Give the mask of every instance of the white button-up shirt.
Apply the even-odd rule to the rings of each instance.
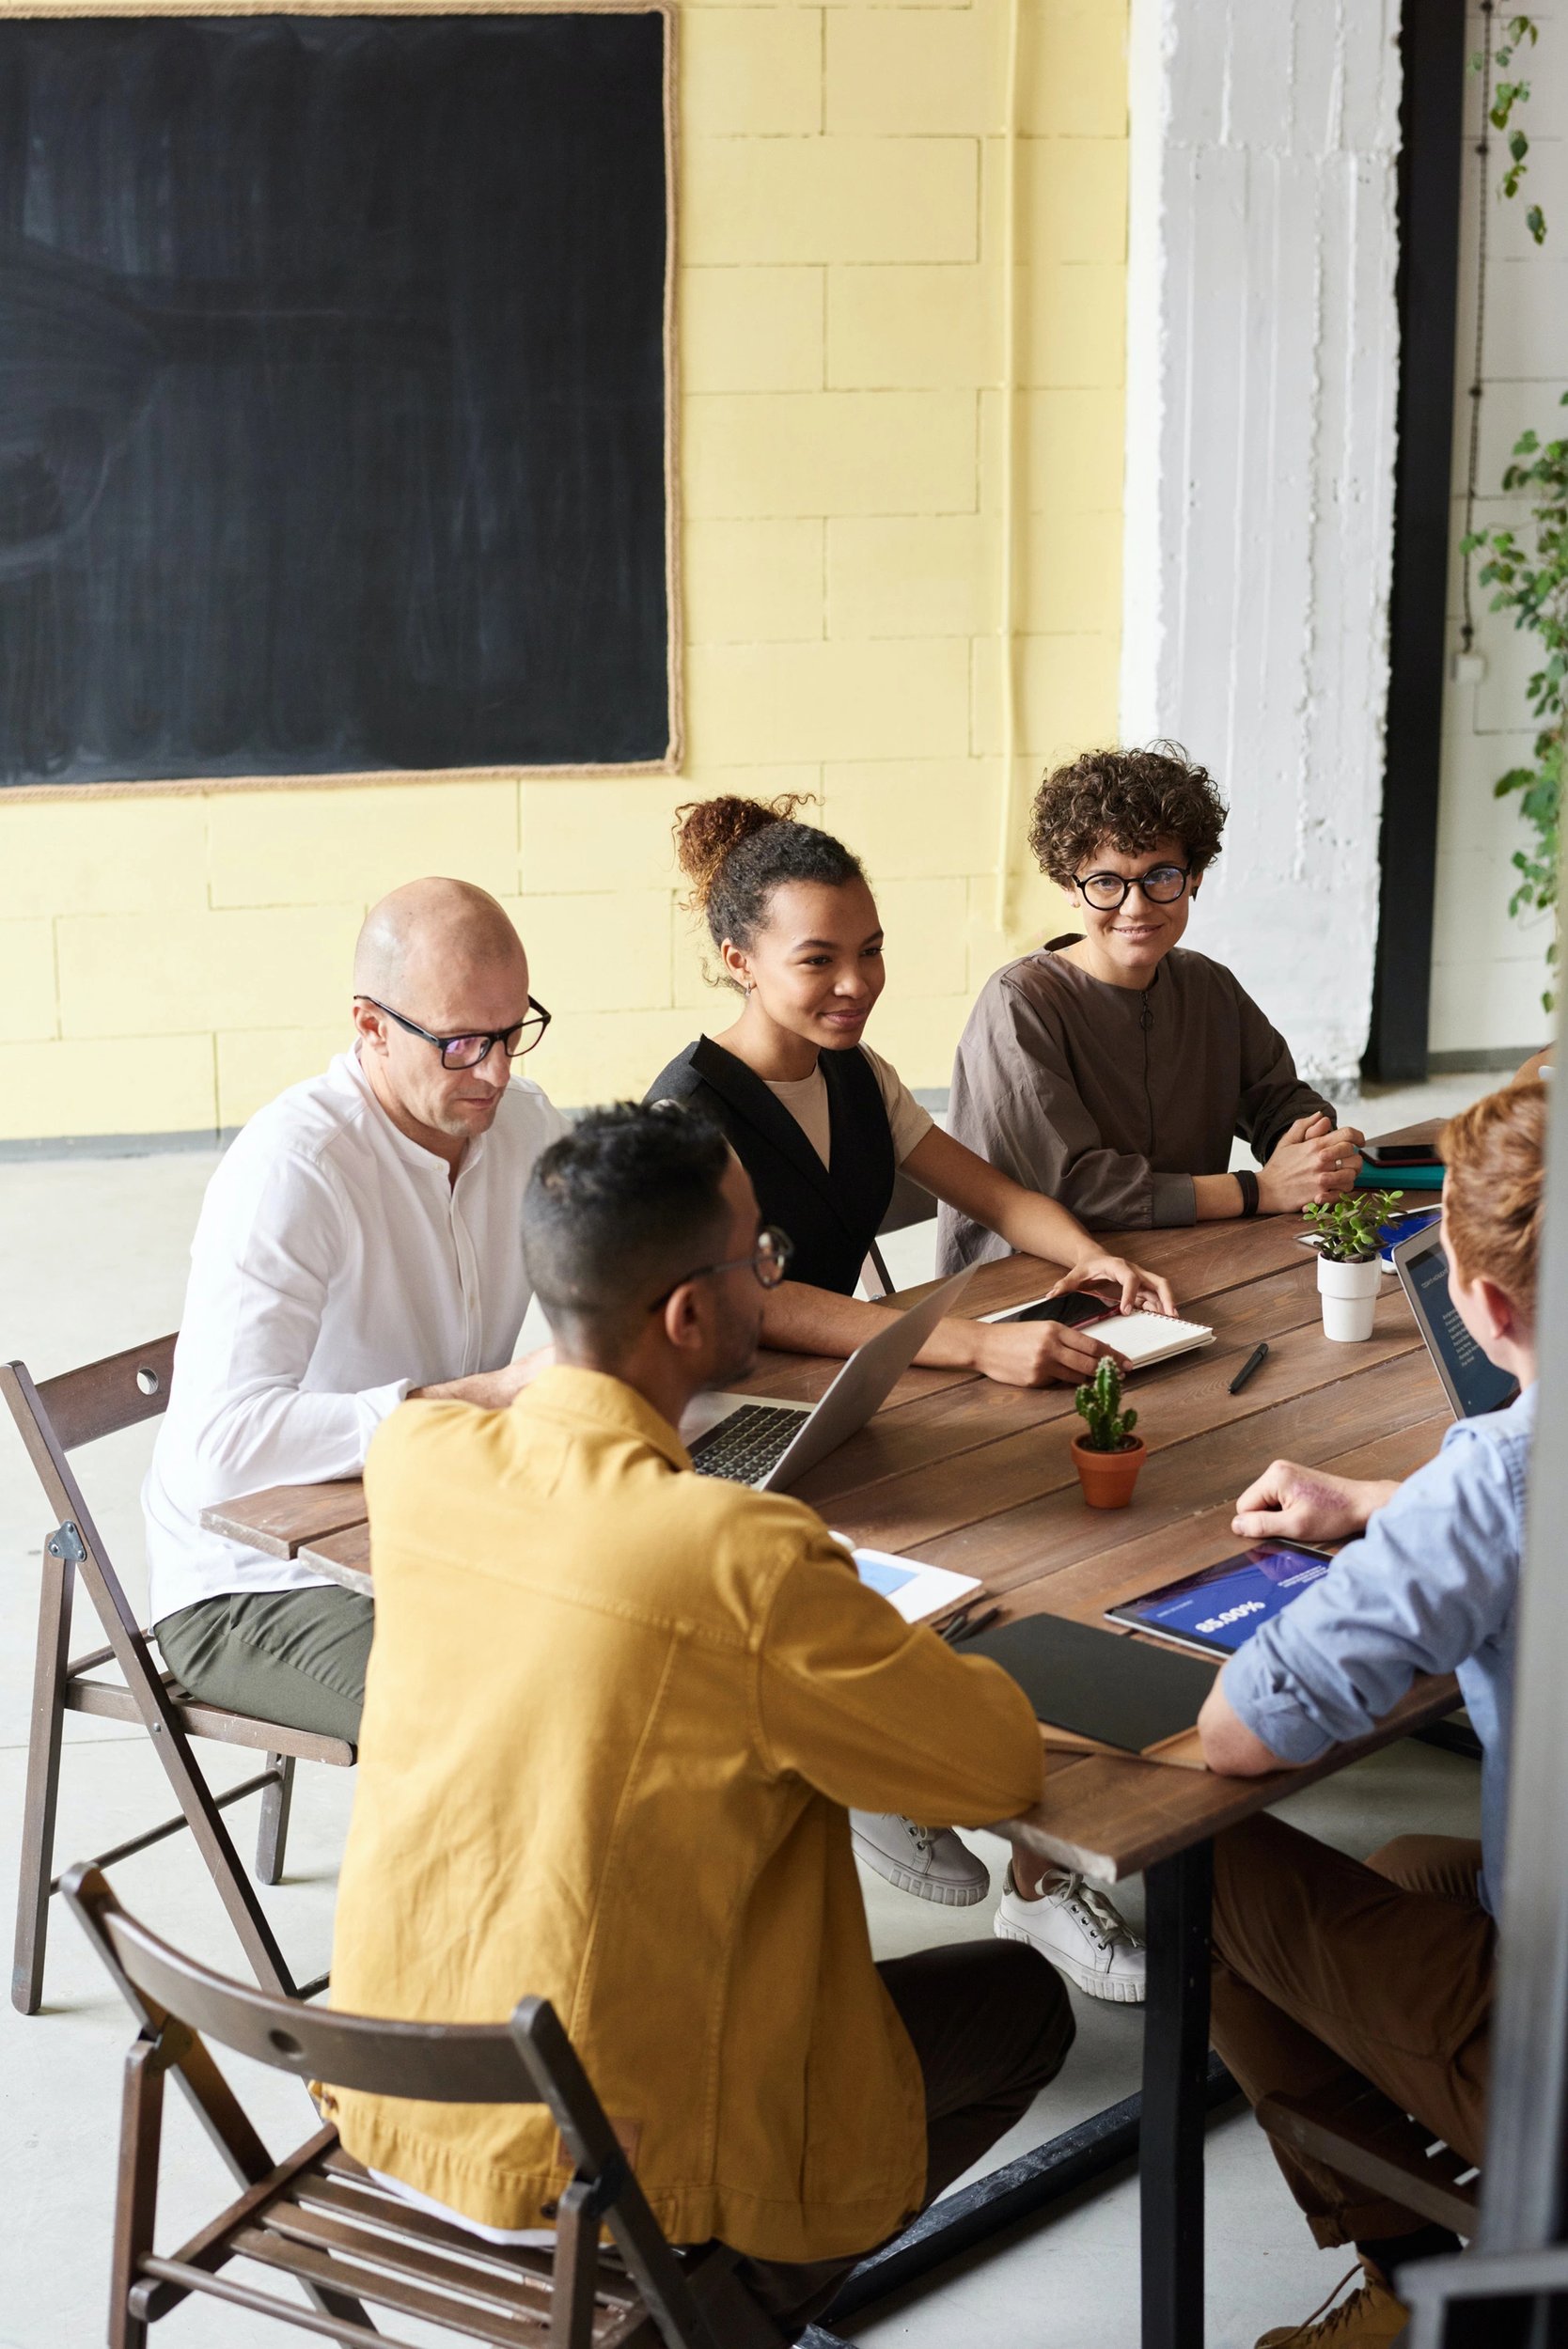
[[[522,1197],[533,1161],[567,1124],[537,1085],[514,1078],[488,1133],[470,1141],[454,1184],[445,1161],[401,1135],[384,1112],[353,1055],[343,1054],[321,1076],[290,1088],[247,1123],[212,1176],[198,1221],[169,1402],[143,1492],[152,1622],[211,1596],[290,1589],[322,1582],[320,1574],[202,1530],[202,1509],[265,1487],[358,1476],[372,1432],[410,1389],[502,1367],[510,1361],[531,1294],[521,1248]]]

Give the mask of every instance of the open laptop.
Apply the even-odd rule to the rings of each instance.
[[[1467,1331],[1451,1303],[1439,1226],[1432,1225],[1397,1243],[1391,1251],[1391,1261],[1456,1417],[1464,1418],[1491,1413],[1513,1402],[1520,1389],[1512,1375],[1493,1364]]]
[[[682,1433],[697,1473],[723,1477],[766,1490],[782,1490],[859,1430],[881,1404],[941,1318],[949,1311],[976,1268],[969,1265],[861,1345],[849,1358],[815,1406],[726,1392],[701,1398],[682,1421]],[[690,1433],[695,1419],[707,1422],[698,1434]]]

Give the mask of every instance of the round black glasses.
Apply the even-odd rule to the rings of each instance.
[[[1087,902],[1095,909],[1107,912],[1120,909],[1134,887],[1138,887],[1149,901],[1163,904],[1179,900],[1187,888],[1191,868],[1164,863],[1130,879],[1109,871],[1101,871],[1075,878],[1075,885]]]
[[[375,998],[363,995],[354,998],[370,1004],[405,1030],[438,1049],[444,1068],[454,1070],[472,1069],[484,1061],[494,1045],[500,1045],[509,1060],[527,1053],[541,1041],[553,1015],[530,995],[526,1016],[508,1030],[443,1036],[432,1033]]]
[[[681,1286],[698,1279],[749,1264],[757,1282],[765,1290],[775,1289],[785,1279],[793,1246],[788,1235],[776,1227],[763,1227],[760,1231],[753,1250],[745,1256],[698,1267],[681,1276],[649,1305],[649,1312],[660,1309]]]

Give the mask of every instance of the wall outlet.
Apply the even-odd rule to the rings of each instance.
[[[1468,651],[1457,650],[1451,655],[1450,675],[1455,684],[1471,686],[1480,685],[1486,674],[1486,659],[1482,653],[1473,650]]]

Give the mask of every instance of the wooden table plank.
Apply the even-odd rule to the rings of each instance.
[[[1348,1349],[1325,1339],[1317,1324],[1282,1335],[1266,1370],[1233,1398],[1225,1389],[1247,1346],[1215,1346],[1173,1363],[1139,1381],[1139,1429],[1151,1451],[1138,1490],[1159,1485],[1166,1474],[1160,1455],[1194,1437],[1268,1417],[1294,1400],[1326,1386],[1346,1390],[1391,1359],[1412,1355],[1421,1344],[1402,1292],[1380,1299],[1373,1338],[1357,1346],[1354,1367],[1343,1360]],[[1006,1527],[1011,1513],[1065,1486],[1077,1487],[1069,1446],[1076,1424],[1065,1389],[1063,1405],[1040,1425],[830,1496],[835,1522],[862,1541],[888,1549],[912,1549],[969,1526]],[[1272,1438],[1262,1433],[1253,1441],[1266,1458]],[[868,1429],[855,1444],[881,1440]],[[814,1488],[803,1479],[803,1496]]]
[[[1441,1118],[1432,1118],[1368,1138],[1379,1144],[1409,1144],[1435,1145],[1447,1120]],[[1397,1182],[1398,1169],[1388,1169],[1391,1185]]]
[[[1150,1230],[1107,1230],[1094,1234],[1097,1245],[1167,1277],[1175,1290],[1178,1310],[1298,1262],[1308,1253],[1301,1245],[1302,1219],[1284,1215]],[[1032,1257],[1009,1256],[978,1268],[958,1309],[961,1316],[983,1313],[1042,1295],[1064,1271]],[[938,1285],[935,1279],[901,1291],[894,1301],[901,1306],[918,1301]],[[1034,1285],[1043,1268],[1048,1276],[1041,1286]]]
[[[1182,1231],[1107,1232],[1097,1236],[1107,1249],[1137,1261],[1174,1278],[1180,1308],[1192,1318],[1214,1321],[1207,1303],[1274,1273],[1298,1273],[1305,1259],[1309,1271],[1311,1261],[1300,1245],[1300,1222],[1293,1216],[1240,1225],[1207,1225]],[[978,1268],[954,1318],[976,1318],[1045,1295],[1065,1269],[1031,1256],[1011,1256]],[[816,1402],[841,1366],[836,1361],[764,1349],[754,1370],[736,1384],[737,1390],[790,1401]],[[881,1408],[883,1413],[976,1382],[977,1373],[964,1369],[917,1370],[904,1374]],[[918,1301],[938,1284],[934,1280],[907,1289],[886,1302],[902,1307]]]
[[[1291,1793],[1444,1716],[1457,1706],[1459,1690],[1452,1679],[1423,1676],[1368,1737],[1332,1748],[1317,1762],[1252,1778],[1223,1777],[1200,1770],[1100,1756],[1049,1762],[1043,1796],[1034,1809],[994,1829],[1024,1848],[1108,1882],[1121,1881],[1247,1818]]]
[[[1129,1511],[1118,1513],[1125,1540],[1143,1530],[1166,1529],[1195,1511],[1218,1505],[1215,1496],[1232,1498],[1275,1457],[1294,1457],[1311,1464],[1343,1451],[1369,1423],[1391,1433],[1431,1417],[1441,1392],[1425,1354],[1411,1351],[1384,1361],[1353,1381],[1331,1383],[1253,1416],[1249,1423],[1199,1433],[1150,1458]],[[975,1517],[945,1537],[881,1543],[880,1546],[916,1551],[927,1561],[978,1575],[993,1589],[1012,1591],[1062,1570],[1117,1542],[1109,1512],[1090,1511],[1082,1504],[1071,1465],[1036,1497],[992,1518]],[[853,1522],[841,1527],[862,1540],[870,1538]]]
[[[363,1522],[300,1549],[299,1562],[367,1598],[374,1594],[370,1566],[370,1529],[368,1522]]]
[[[1098,1624],[1105,1610],[1234,1555],[1243,1544],[1231,1529],[1235,1503],[1228,1501],[1116,1543],[1009,1595],[1009,1616],[1041,1611]],[[1401,1480],[1434,1456],[1452,1417],[1447,1412],[1312,1464],[1339,1476]]]
[[[937,1462],[1053,1421],[1074,1418],[1073,1387],[1058,1384],[1030,1390],[970,1377],[958,1386],[911,1399],[895,1412],[886,1409],[792,1488],[797,1496],[820,1508],[897,1474],[930,1471]],[[1215,1345],[1134,1373],[1126,1391],[1141,1410],[1153,1407],[1154,1391],[1193,1377],[1220,1391],[1261,1337],[1275,1340],[1290,1330],[1320,1323],[1313,1266],[1304,1261],[1205,1302],[1202,1315],[1217,1332]],[[1265,1400],[1277,1378],[1271,1365],[1253,1383]]]
[[[305,1544],[365,1520],[366,1512],[362,1482],[357,1480],[323,1483],[276,1486],[218,1504],[200,1512],[202,1527],[281,1558],[293,1558]]]

